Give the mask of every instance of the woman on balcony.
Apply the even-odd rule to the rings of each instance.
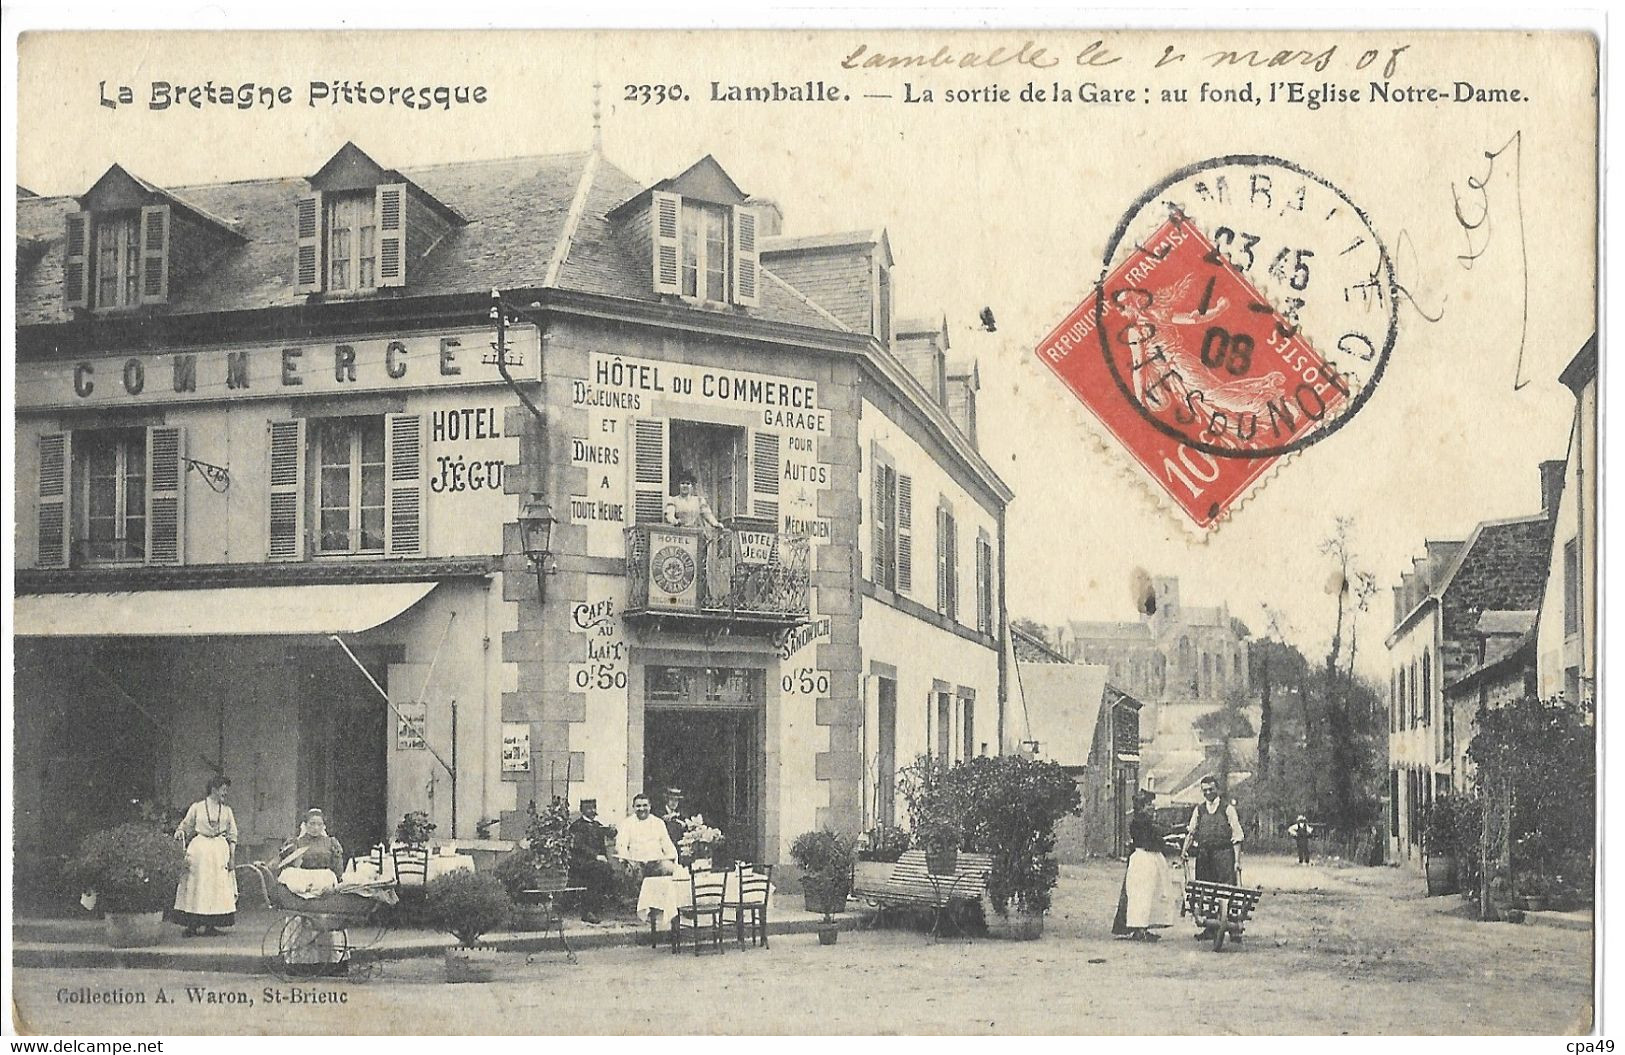
[[[685,469],[679,472],[677,479],[679,494],[667,499],[664,509],[664,519],[670,525],[685,527],[705,527],[715,531],[722,531],[724,526],[715,515],[705,497],[697,492],[695,477],[691,471]]]

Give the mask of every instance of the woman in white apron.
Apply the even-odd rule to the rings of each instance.
[[[233,869],[238,830],[233,811],[228,803],[230,780],[218,774],[209,781],[206,798],[192,804],[175,833],[175,839],[185,847],[188,867],[177,888],[172,920],[184,926],[184,937],[218,936],[220,927],[234,926],[237,888]]]
[[[1140,941],[1155,941],[1159,938],[1152,929],[1170,926],[1173,918],[1174,900],[1168,867],[1163,855],[1163,843],[1150,810],[1154,792],[1142,791],[1135,794],[1135,808],[1130,824],[1130,840],[1133,848],[1129,859],[1113,929],[1113,934]]]

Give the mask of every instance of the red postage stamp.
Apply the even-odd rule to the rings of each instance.
[[[1332,420],[1350,395],[1348,380],[1311,346],[1298,324],[1269,303],[1229,257],[1184,214],[1176,210],[1156,232],[1128,253],[1102,283],[1037,346],[1038,356],[1201,529],[1212,529],[1227,510],[1279,460]],[[1307,261],[1287,255],[1274,262],[1288,286]]]

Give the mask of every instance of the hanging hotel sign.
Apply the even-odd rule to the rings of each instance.
[[[779,536],[773,532],[749,531],[739,531],[734,533],[734,537],[738,559],[741,564],[752,565],[765,565],[774,563],[778,557]]]
[[[650,608],[694,610],[699,606],[697,592],[699,568],[699,537],[694,534],[651,530],[649,534],[648,566],[648,604]]]
[[[401,751],[416,750],[420,751],[427,750],[426,730],[428,706],[426,702],[408,702],[397,705],[396,710],[397,723],[396,738],[396,749]]]
[[[504,383],[491,349],[492,335],[487,329],[432,334],[92,357],[17,364],[17,404],[19,408],[146,405],[164,403],[313,395]],[[509,330],[509,372],[519,379],[537,377],[535,364],[527,371],[516,363],[540,364],[540,355],[522,356],[539,345],[533,327]]]

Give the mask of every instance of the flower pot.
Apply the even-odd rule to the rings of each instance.
[[[839,925],[832,921],[818,924],[817,930],[820,945],[832,945],[836,943],[840,932]]]
[[[927,850],[925,855],[928,874],[948,876],[956,875],[959,850],[955,848]]]
[[[996,911],[989,912],[987,918],[987,928],[990,936],[1007,940],[1024,941],[1036,940],[1043,934],[1044,912],[1021,910],[1011,906],[1007,913],[1002,915]]]
[[[444,960],[446,982],[453,983],[488,982],[494,978],[496,963],[496,949],[492,947],[471,947],[457,946],[446,950]]]
[[[159,944],[163,934],[163,915],[162,911],[150,912],[109,912],[104,915],[109,946],[116,948],[147,947]]]
[[[1452,853],[1428,854],[1425,859],[1426,891],[1428,897],[1458,892],[1456,862]]]

